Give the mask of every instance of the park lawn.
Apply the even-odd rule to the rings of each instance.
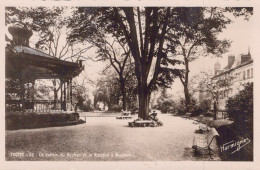
[[[158,116],[159,120],[163,122],[165,126],[159,127],[134,128],[128,127],[128,122],[133,120],[119,120],[114,117],[87,117],[87,122],[85,124],[63,127],[54,127],[38,129],[27,129],[11,131],[6,131],[6,160],[65,160],[71,161],[75,160],[82,161],[167,161],[177,161],[200,160],[208,160],[208,158],[202,158],[194,157],[192,149],[191,150],[193,137],[198,134],[193,133],[198,129],[198,125],[193,124],[193,120],[186,120],[179,117],[175,117],[171,115],[165,115],[159,114]],[[15,157],[10,155],[17,152],[24,152],[30,156],[25,157]],[[33,157],[28,154],[33,153]]]

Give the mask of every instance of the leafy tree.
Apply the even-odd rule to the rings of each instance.
[[[108,110],[113,111],[123,110],[123,98],[121,89],[121,85],[118,79],[119,79],[116,72],[112,69],[112,73],[108,70],[105,75],[97,81],[96,85],[96,89],[93,94],[94,96],[94,106],[97,106],[98,102],[102,102],[103,104],[108,106]],[[133,74],[134,73],[130,73],[128,79],[127,78],[125,89],[126,87],[126,100],[128,104],[128,109],[133,111],[136,107],[137,98],[136,95],[136,80]]]
[[[171,111],[173,111],[175,104],[175,103],[171,98],[172,96],[167,94],[167,89],[165,88],[163,88],[160,96],[157,100],[157,109],[161,110],[162,113],[167,113]]]
[[[82,109],[80,110],[88,111],[92,110],[91,102],[88,95],[88,90],[85,85],[91,82],[86,82],[88,81],[85,76],[81,82],[79,82],[76,78],[73,82],[72,80],[72,88],[73,94],[72,92],[73,101],[74,101],[73,105],[75,105],[75,108],[73,109],[77,110],[77,108]]]
[[[207,99],[202,101],[201,102],[194,105],[190,108],[192,115],[193,116],[198,116],[202,114],[207,115],[209,115],[208,111],[209,112],[211,108],[211,100],[209,99]]]
[[[214,113],[214,119],[216,119],[218,108],[219,102],[219,98],[223,89],[231,85],[232,81],[230,80],[233,78],[229,77],[219,78],[220,77],[215,77],[211,74],[206,72],[201,72],[199,79],[199,91],[201,92],[205,92],[209,93],[212,100]]]
[[[137,78],[139,105],[139,117],[146,119],[148,118],[149,106],[151,91],[159,85],[169,87],[175,77],[176,69],[168,68],[168,63],[175,64],[178,62],[173,58],[167,57],[168,52],[164,48],[165,36],[169,22],[168,22],[173,13],[170,8],[135,8],[131,7],[123,8],[110,7],[102,8],[85,8],[79,7],[74,18],[75,24],[71,26],[80,29],[80,34],[88,34],[91,27],[87,27],[91,22],[95,22],[93,29],[98,29],[105,34],[109,34],[113,37],[118,37],[118,40],[127,44],[134,59],[135,70],[135,74]],[[94,33],[93,36],[97,36]]]
[[[105,108],[106,104],[107,106],[110,111],[114,104],[115,105],[119,105],[120,95],[120,86],[116,78],[115,74],[106,74],[105,76],[97,81],[96,89],[93,94],[94,94],[94,107],[96,108],[98,102],[103,102]]]
[[[96,48],[96,56],[97,61],[109,61],[109,65],[102,71],[105,72],[111,67],[114,69],[119,81],[123,104],[123,110],[127,110],[127,93],[126,89],[127,84],[126,83],[130,73],[133,69],[133,64],[131,60],[131,54],[129,49],[126,43],[126,41],[122,40],[122,35],[116,34],[113,36],[99,27],[96,21],[98,19],[87,19],[87,23],[85,18],[89,16],[84,10],[89,10],[91,11],[96,9],[90,8],[78,8],[74,13],[70,20],[70,24],[69,25],[72,29],[72,33],[69,38],[71,42],[76,43],[87,43],[91,44],[93,48]]]
[[[187,45],[194,46],[189,49],[184,49],[186,57],[194,53],[192,50],[197,44],[201,46],[206,45],[208,52],[217,53],[216,49],[221,53],[228,45],[227,41],[223,42],[217,39],[217,33],[222,31],[229,22],[222,14],[227,11],[232,12],[236,16],[247,14],[251,12],[253,8],[181,8],[159,7],[147,7],[143,8],[135,7],[112,7],[90,8],[79,7],[74,18],[75,24],[70,26],[79,28],[81,34],[88,34],[91,29],[96,29],[105,34],[109,34],[113,37],[117,37],[121,42],[125,42],[128,46],[134,59],[135,71],[138,83],[139,111],[139,117],[146,119],[148,116],[151,91],[160,85],[161,86],[169,87],[176,76],[183,77],[183,74],[188,81],[188,76],[189,68],[185,67],[186,71],[181,72],[173,67],[181,62],[175,59],[178,44],[176,40],[185,39],[186,36]],[[211,10],[210,16],[204,13]],[[96,24],[89,24],[94,21]],[[213,17],[210,19],[211,13]],[[184,82],[186,83],[188,88],[188,82]]]
[[[16,78],[16,80],[14,79],[9,79],[11,80],[6,80],[5,83],[5,88],[6,100],[12,100],[17,99],[20,95],[19,96],[20,90],[19,82]]]
[[[137,84],[137,80],[135,74],[134,69],[131,69],[129,73],[128,77],[126,81],[126,98],[128,106],[128,110],[130,110],[134,111],[138,110],[138,98],[137,94],[138,96]]]
[[[244,86],[244,90],[240,91],[237,95],[234,96],[229,98],[226,102],[226,107],[229,118],[230,118],[235,121],[234,122],[235,125],[240,126],[240,130],[245,130],[245,123],[247,122],[251,130],[253,130],[253,83],[248,83]]]
[[[252,8],[221,8],[215,7],[209,8],[195,7],[193,8],[177,8],[173,9],[175,16],[171,21],[169,25],[170,30],[166,37],[170,41],[169,46],[170,50],[176,55],[181,55],[183,58],[185,68],[183,72],[179,76],[181,83],[183,84],[185,97],[186,102],[185,103],[187,111],[191,110],[190,109],[190,102],[191,98],[189,90],[189,71],[190,73],[189,63],[195,60],[201,56],[212,54],[216,56],[219,56],[227,51],[230,46],[230,41],[226,40],[220,40],[218,36],[226,27],[226,26],[232,22],[230,18],[225,14],[228,12],[232,12],[236,16],[245,15],[245,18],[248,19],[252,13]]]

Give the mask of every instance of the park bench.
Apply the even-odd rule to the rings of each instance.
[[[211,160],[212,158],[212,154],[213,150],[211,145],[213,141],[216,136],[220,136],[219,135],[215,128],[210,128],[210,129],[207,135],[206,134],[206,138],[205,136],[200,136],[194,137],[193,142],[192,148],[195,150],[195,153],[200,153],[200,150],[204,155],[204,153],[208,153],[210,157]]]
[[[211,120],[206,124],[200,123],[199,126],[199,132],[202,133],[206,131],[209,131],[210,129],[210,125],[213,120]]]
[[[130,115],[132,113],[129,111],[124,111],[122,115],[121,116],[117,116],[116,119],[131,119],[134,117]]]
[[[157,123],[151,120],[136,120],[132,122],[129,122],[129,126],[132,127],[147,127],[152,126],[153,127],[158,126]]]
[[[134,117],[132,116],[126,116],[122,115],[124,116],[117,116],[116,119],[132,119]]]

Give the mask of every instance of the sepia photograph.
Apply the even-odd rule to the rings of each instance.
[[[255,10],[254,6],[215,6],[86,6],[34,6],[19,5],[4,7],[5,27],[3,31],[5,35],[4,45],[5,51],[5,130],[5,162],[40,161],[70,161],[93,162],[113,161],[126,162],[161,161],[224,162],[255,162],[254,137],[254,80],[255,39],[254,28],[256,20],[254,20]]]

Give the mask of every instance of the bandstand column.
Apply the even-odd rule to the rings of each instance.
[[[66,97],[67,99],[66,94],[66,81],[64,81],[64,91],[63,89],[64,95],[64,103],[63,106],[64,104],[63,109],[65,112],[67,110],[66,107],[66,99],[67,101]]]
[[[70,87],[70,98],[71,108],[71,112],[73,110],[73,106],[72,95],[72,79],[73,78],[69,79]]]
[[[32,108],[34,111],[34,100],[35,86],[35,79],[33,79],[32,82],[32,97],[31,95],[32,99]]]
[[[25,78],[24,71],[21,71],[21,76],[19,78],[20,94],[20,99],[22,106],[22,111],[25,111],[25,90],[24,86],[25,82],[24,84],[25,80]]]
[[[70,88],[69,79],[67,79],[67,101],[69,105],[70,101],[69,103],[70,100]]]
[[[27,98],[26,96],[27,102],[30,98],[30,83],[28,81],[27,86]]]
[[[35,89],[35,80],[32,80],[32,101],[34,101],[34,97]]]
[[[61,110],[63,110],[63,103],[62,105],[63,101],[62,103],[63,93],[63,87],[62,89],[63,85],[63,82],[61,78],[60,80],[60,87],[61,93],[60,100]]]

